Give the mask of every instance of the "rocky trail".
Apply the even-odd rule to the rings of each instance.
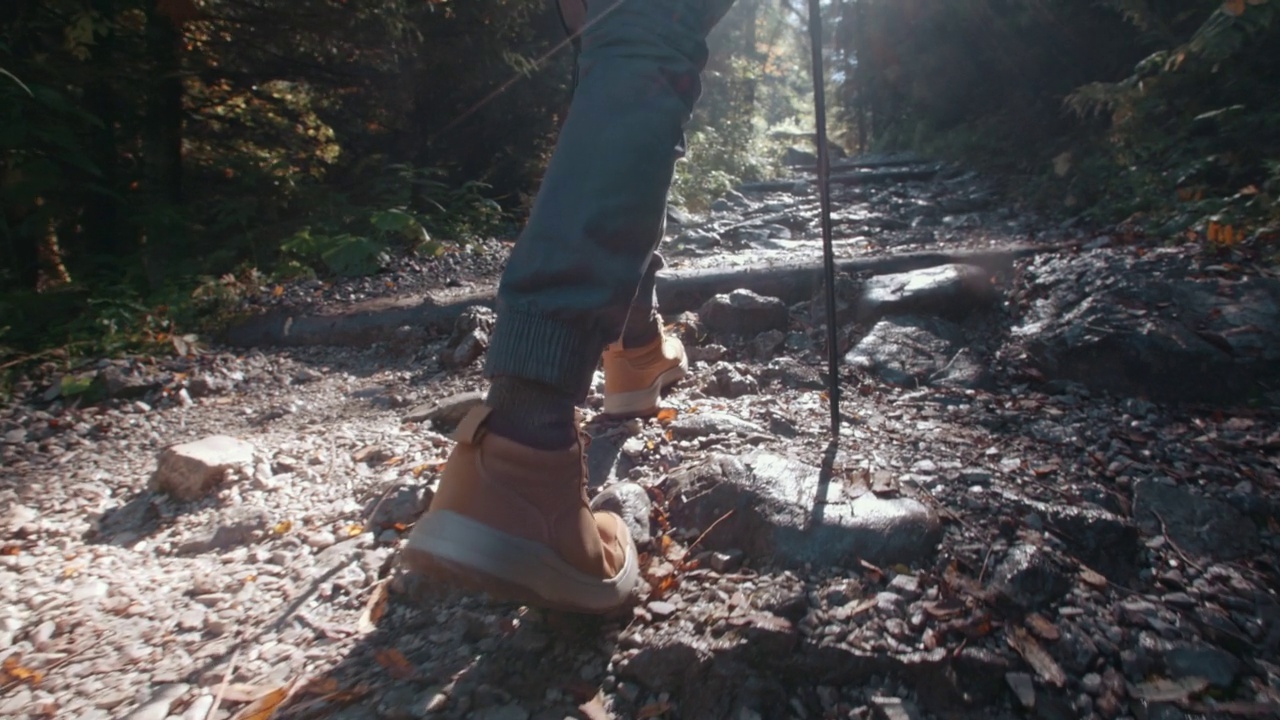
[[[102,361],[71,374],[35,373],[0,413],[0,718],[165,718],[480,718],[488,720],[643,718],[1042,718],[1280,718],[1280,278],[1245,258],[1042,224],[1000,206],[980,178],[950,168],[880,162],[835,189],[843,432],[832,442],[825,389],[823,289],[816,275],[816,194],[803,178],[729,195],[706,217],[673,216],[664,293],[669,323],[688,345],[693,370],[652,420],[619,422],[601,416],[597,391],[587,405],[592,501],[623,511],[641,541],[650,594],[622,618],[593,619],[492,604],[402,574],[396,549],[429,500],[450,446],[446,433],[484,393],[480,367],[494,317],[486,305],[507,247],[497,242],[342,284],[301,283],[254,299],[264,314],[238,325],[227,344],[184,357]]]

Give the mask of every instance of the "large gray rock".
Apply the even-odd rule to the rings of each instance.
[[[869,492],[851,500],[837,481],[824,484],[819,469],[778,455],[760,451],[743,456],[715,455],[702,464],[674,472],[667,480],[672,519],[678,526],[703,530],[720,521],[702,542],[710,550],[742,549],[754,560],[797,566],[807,562],[819,565],[839,565],[860,559],[888,564],[918,560],[932,552],[942,532],[936,513],[920,502],[907,498],[881,498]]]
[[[961,264],[949,264],[914,271],[871,277],[863,286],[857,312],[858,322],[867,322],[891,315],[909,314],[939,316],[955,319],[963,318],[971,312],[991,305],[997,296],[989,272],[977,266]]]
[[[214,435],[195,441],[172,446],[162,451],[157,468],[150,481],[150,490],[165,493],[181,501],[194,500],[204,496],[223,481],[232,469],[242,469],[246,476],[252,475],[255,459],[255,447],[248,442],[224,435]]]
[[[1261,277],[1228,278],[1219,272],[1197,267],[1192,254],[1177,248],[1157,249],[1137,258],[1126,248],[1102,248],[1071,257],[1043,256],[1028,262],[1012,300],[1023,307],[1020,322],[1013,330],[1013,341],[1024,348],[1040,372],[1050,379],[1074,380],[1096,390],[1163,401],[1234,402],[1250,398],[1261,387],[1280,380],[1280,279]]]
[[[158,378],[131,373],[116,365],[111,365],[99,371],[92,381],[89,392],[91,396],[124,399],[133,399],[140,398],[163,387],[163,382]]]
[[[1026,543],[1019,543],[1010,548],[1003,559],[994,571],[992,585],[1003,597],[1025,610],[1037,610],[1048,606],[1060,599],[1071,587],[1072,583],[1065,571],[1047,550],[1038,546]]]
[[[963,332],[960,327],[944,319],[914,316],[901,316],[883,319],[844,356],[846,363],[875,375],[887,383],[911,387],[930,384],[972,388],[984,386],[988,381],[988,373],[970,349],[961,347]]]
[[[1139,526],[1146,534],[1156,536],[1167,533],[1183,552],[1225,561],[1255,555],[1260,549],[1258,534],[1254,523],[1226,502],[1192,492],[1184,488],[1153,480],[1144,479],[1137,482],[1134,489],[1133,515]]]
[[[743,336],[754,336],[769,330],[786,330],[789,319],[789,312],[785,303],[778,298],[759,295],[747,289],[739,289],[727,294],[716,295],[705,303],[699,311],[699,316],[706,329],[714,333]]]

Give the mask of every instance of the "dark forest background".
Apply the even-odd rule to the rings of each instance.
[[[555,9],[545,0],[5,0],[0,15],[0,366],[36,357],[118,352],[210,329],[241,298],[291,278],[371,274],[407,253],[448,253],[479,238],[515,236],[569,100],[571,61]],[[1081,224],[1122,226],[1166,241],[1248,249],[1273,264],[1280,213],[1280,0],[835,0],[823,3],[833,136],[848,153],[906,150],[968,163],[1004,181],[1010,202]],[[800,0],[740,0],[715,33],[703,102],[690,129],[691,153],[679,170],[672,201],[696,213],[734,184],[775,174],[785,150],[806,143],[812,127],[805,6]]]

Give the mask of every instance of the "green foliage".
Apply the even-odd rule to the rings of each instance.
[[[1275,221],[1274,193],[1269,191],[1270,163],[1280,157],[1280,56],[1280,3],[1270,0],[1144,2],[1139,0],[1080,3],[1067,0],[960,0],[946,4],[896,3],[886,0],[855,0],[838,21],[838,46],[856,68],[840,87],[846,122],[884,148],[912,147],[936,155],[956,157],[1017,178],[1018,193],[1042,208],[1109,224],[1127,219],[1161,235],[1184,237],[1212,220],[1256,227]]]
[[[714,200],[739,183],[774,176],[779,170],[779,161],[787,146],[783,137],[805,126],[812,132],[807,52],[803,33],[783,6],[756,0],[738,0],[708,40],[712,55],[704,80],[704,92],[688,130],[687,158],[678,163],[671,196],[672,202],[693,211],[705,211]]]

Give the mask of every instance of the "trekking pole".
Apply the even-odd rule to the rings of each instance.
[[[835,266],[832,233],[829,169],[825,107],[825,77],[822,52],[822,33],[820,0],[808,0],[809,27],[811,42],[817,153],[818,157],[817,172],[820,200],[826,298],[828,369],[829,380],[828,389],[832,436],[838,440],[840,427],[839,401],[840,397],[835,301]]]

